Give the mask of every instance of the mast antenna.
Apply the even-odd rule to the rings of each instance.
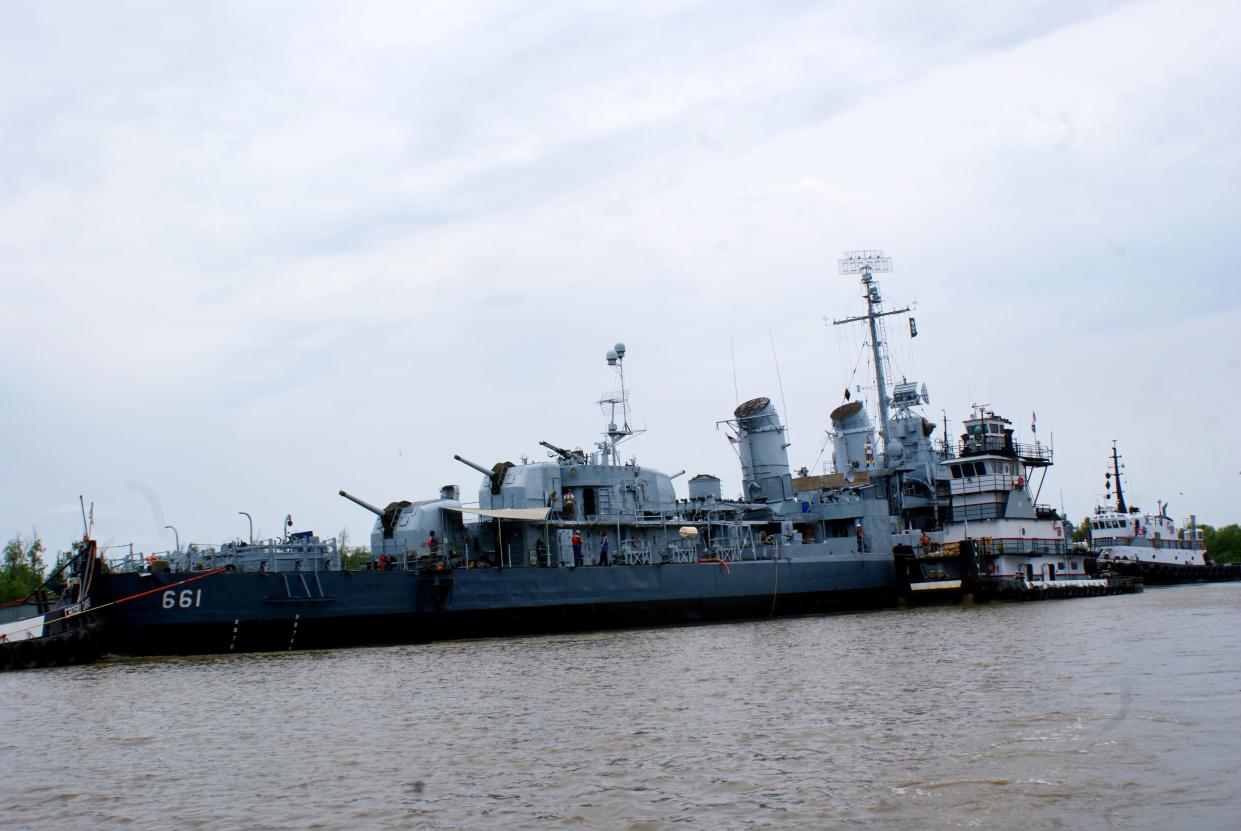
[[[606,361],[617,373],[620,383],[620,390],[604,393],[598,403],[609,419],[605,433],[606,439],[597,443],[606,461],[619,466],[620,462],[617,446],[626,439],[646,431],[633,429],[628,422],[629,413],[628,390],[625,383],[623,365],[626,349],[625,344],[617,342],[606,354]],[[618,415],[620,423],[618,427]]]
[[[769,329],[769,337],[771,344],[773,355],[773,360],[775,367],[779,389],[781,397],[781,405],[785,414],[785,419],[784,423],[786,434],[788,426],[788,411],[780,370],[773,333]]]
[[[864,298],[868,304],[866,314],[832,321],[834,326],[866,320],[868,325],[873,356],[876,387],[879,406],[880,431],[886,453],[888,443],[888,419],[889,401],[884,370],[887,356],[886,344],[880,337],[879,320],[885,316],[908,313],[909,307],[884,311],[878,283],[873,277],[874,273],[892,272],[892,260],[879,249],[847,251],[844,257],[838,261],[840,275],[860,274]]]

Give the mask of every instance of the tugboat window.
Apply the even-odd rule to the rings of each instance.
[[[984,463],[978,461],[975,465],[975,469],[976,475],[983,476],[981,475],[986,475],[986,469]]]

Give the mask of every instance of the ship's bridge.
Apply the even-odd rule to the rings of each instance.
[[[1053,462],[1052,451],[1038,442],[1031,444],[1019,443],[1013,440],[1014,431],[1011,426],[1011,421],[981,407],[975,407],[972,417],[964,421],[965,431],[958,446],[948,448],[950,454],[965,457],[990,454],[1018,460],[1026,467],[1049,467]]]

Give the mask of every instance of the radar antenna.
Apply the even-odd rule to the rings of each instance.
[[[617,448],[622,441],[646,431],[633,429],[629,423],[630,408],[628,401],[629,390],[626,388],[623,365],[626,349],[624,343],[616,343],[613,348],[606,353],[607,364],[613,368],[619,378],[620,390],[604,393],[598,402],[604,414],[608,416],[608,425],[604,434],[606,438],[595,445],[602,451],[605,462],[620,466],[621,462]]]
[[[839,260],[839,273],[843,275],[860,274],[864,297],[867,303],[867,314],[832,321],[835,326],[861,321],[868,323],[874,363],[880,420],[880,432],[886,453],[888,445],[888,414],[889,402],[884,369],[887,361],[886,346],[880,335],[879,321],[882,317],[910,312],[909,307],[884,311],[878,283],[873,279],[873,273],[892,272],[892,260],[881,250],[846,251],[845,257]]]

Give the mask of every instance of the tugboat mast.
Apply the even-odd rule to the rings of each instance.
[[[1113,473],[1109,478],[1114,478],[1115,484],[1115,493],[1117,508],[1117,512],[1124,514],[1129,512],[1124,498],[1119,467],[1119,458],[1117,450],[1116,441],[1113,439],[1112,458]]]
[[[867,303],[867,314],[833,321],[834,326],[866,320],[868,324],[875,371],[880,421],[880,432],[885,452],[888,446],[888,411],[889,405],[884,368],[886,356],[878,325],[879,318],[890,315],[908,313],[908,307],[882,312],[882,300],[878,284],[873,277],[873,272],[892,272],[891,258],[884,255],[883,250],[859,250],[846,252],[845,257],[839,260],[839,273],[843,275],[860,274],[863,287],[863,295]]]

